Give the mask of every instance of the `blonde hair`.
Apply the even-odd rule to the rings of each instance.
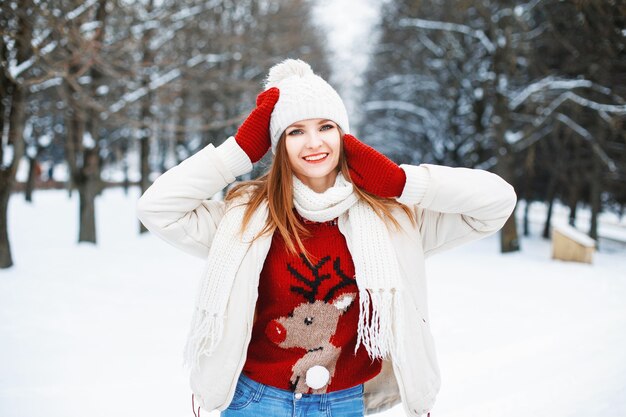
[[[300,251],[310,260],[309,254],[304,247],[302,240],[311,236],[294,212],[293,197],[293,171],[287,153],[285,142],[286,132],[283,132],[277,145],[275,157],[267,173],[254,180],[243,182],[233,187],[226,196],[226,202],[239,198],[245,194],[249,194],[242,224],[241,231],[245,230],[251,219],[253,214],[263,202],[267,201],[269,213],[265,226],[255,238],[278,231],[283,239],[289,252],[296,254]],[[397,207],[401,208],[414,225],[415,219],[410,208],[394,199],[382,198],[364,191],[353,183],[355,193],[359,199],[365,201],[381,219],[390,223],[399,231],[400,225],[393,215],[392,210]],[[347,162],[343,148],[343,133],[338,126],[341,138],[340,145],[339,169],[346,180],[352,182]]]

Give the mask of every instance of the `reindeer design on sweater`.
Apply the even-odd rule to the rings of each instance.
[[[341,281],[329,290],[322,300],[316,300],[320,285],[323,281],[330,278],[330,274],[320,274],[320,270],[331,258],[327,256],[323,258],[316,264],[312,264],[301,254],[301,259],[311,273],[313,279],[308,279],[297,271],[292,265],[288,264],[288,270],[297,280],[303,283],[304,287],[291,285],[290,290],[303,296],[306,301],[296,306],[289,315],[271,321],[266,328],[266,334],[275,344],[282,348],[288,348],[297,347],[306,349],[306,353],[293,366],[290,381],[292,388],[295,392],[309,393],[310,388],[315,393],[325,393],[334,375],[337,363],[342,349],[331,344],[331,338],[335,334],[340,316],[344,314],[356,299],[357,293],[347,293],[335,296],[339,290],[355,282],[353,278],[348,277],[341,269],[339,257],[333,263],[333,269]]]

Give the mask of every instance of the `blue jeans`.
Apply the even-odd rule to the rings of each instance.
[[[259,383],[246,376],[242,373],[239,378],[233,400],[227,409],[221,412],[220,417],[364,417],[363,388],[362,384],[354,387],[325,394],[298,394]]]

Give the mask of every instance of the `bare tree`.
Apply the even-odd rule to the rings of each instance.
[[[569,172],[584,169],[591,174],[576,182],[574,173],[566,179],[573,214],[579,202],[591,202],[592,216],[591,234],[595,236],[596,218],[602,206],[601,196],[608,178],[620,178],[620,169],[608,138],[623,137],[612,126],[625,115],[623,83],[615,74],[623,74],[623,27],[625,7],[622,2],[529,1],[525,3],[483,0],[477,2],[438,0],[415,2],[401,0],[388,3],[384,10],[379,42],[368,75],[370,90],[363,105],[367,113],[366,137],[382,147],[399,144],[390,150],[414,163],[432,162],[492,169],[525,193],[521,197],[552,201],[565,186],[560,179],[552,179],[548,188],[537,183],[527,175],[552,176],[557,165]],[[503,226],[500,249],[504,252],[519,250],[518,234],[514,216]],[[555,154],[543,159],[552,166],[547,169],[539,168],[530,156],[542,155],[551,148],[537,145],[551,137]],[[553,164],[570,145],[579,164]],[[539,195],[530,186],[542,188],[545,194]]]
[[[70,59],[65,79],[66,121],[67,134],[66,145],[66,153],[72,185],[76,187],[79,195],[79,234],[78,241],[96,243],[95,199],[102,189],[100,170],[99,119],[94,109],[85,103],[95,95],[96,90],[101,82],[102,75],[95,64],[103,59],[100,55],[106,27],[106,8],[107,0],[97,0],[95,7],[93,19],[90,23],[96,28],[93,32],[85,32],[80,29],[84,22],[80,19],[66,26],[67,42],[65,48]]]
[[[22,0],[2,3],[0,49],[2,70],[0,74],[0,129],[2,136],[0,179],[0,267],[12,265],[6,227],[6,207],[19,162],[25,154],[24,129],[27,125],[28,153],[32,166],[27,196],[34,190],[34,169],[44,157],[50,173],[59,159],[64,158],[69,174],[66,185],[70,194],[78,192],[80,209],[78,241],[96,243],[96,198],[116,171],[126,171],[124,182],[129,183],[129,166],[139,166],[138,182],[143,192],[149,185],[151,176],[159,173],[210,143],[218,144],[232,134],[252,107],[268,68],[277,61],[291,56],[306,59],[320,72],[328,74],[322,39],[309,19],[311,5],[307,0],[280,1],[244,0],[179,0],[123,2],[116,0],[69,0],[62,2]]]
[[[24,145],[23,134],[25,118],[25,109],[27,98],[27,92],[20,78],[20,74],[33,57],[32,47],[33,29],[33,23],[29,15],[33,12],[31,0],[22,0],[19,4],[3,2],[0,20],[6,36],[0,36],[0,47],[2,71],[0,75],[0,131],[2,138],[0,149],[0,268],[12,267],[13,263],[8,235],[7,211],[9,198],[15,181],[15,177],[19,162],[24,154]]]

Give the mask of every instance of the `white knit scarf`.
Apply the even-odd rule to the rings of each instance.
[[[351,184],[339,173],[333,186],[322,193],[316,193],[293,176],[294,206],[301,216],[314,222],[323,222],[338,218],[342,229],[343,222],[348,222],[351,233],[348,239],[349,247],[355,267],[356,282],[359,291],[360,309],[357,340],[355,352],[362,343],[371,358],[385,358],[392,354],[396,355],[400,353],[396,350],[401,344],[397,338],[403,332],[398,328],[403,321],[400,313],[402,292],[399,267],[386,224],[367,203],[358,199]],[[234,205],[226,212],[218,227],[210,249],[209,257],[201,281],[185,353],[185,362],[192,367],[198,366],[201,357],[212,353],[221,340],[227,304],[238,268],[253,239],[263,229],[268,213],[267,205],[263,205],[255,212],[243,234],[239,233],[245,210],[245,204]],[[347,211],[348,216],[340,216]]]

